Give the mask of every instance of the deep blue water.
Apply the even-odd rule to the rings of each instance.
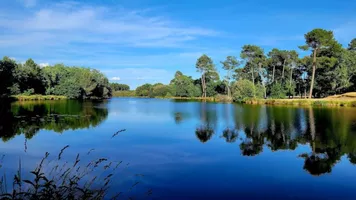
[[[105,157],[114,161],[123,161],[111,185],[111,193],[122,191],[125,197],[131,196],[137,199],[285,199],[292,198],[315,199],[356,199],[356,160],[356,108],[315,108],[279,107],[248,105],[194,102],[179,102],[171,100],[134,98],[114,98],[103,102],[87,102],[65,101],[36,103],[32,102],[12,104],[11,112],[13,116],[2,120],[0,152],[5,155],[0,173],[14,173],[21,158],[23,171],[29,171],[38,163],[46,151],[55,157],[66,144],[71,146],[64,152],[64,157],[73,162],[77,154],[84,155],[82,162],[89,161],[92,157]],[[113,137],[114,133],[122,129],[127,129]],[[84,157],[90,149],[94,149],[89,156]],[[131,186],[138,182],[136,186],[130,190]],[[146,193],[152,190],[152,195]]]

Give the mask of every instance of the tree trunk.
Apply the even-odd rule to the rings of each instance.
[[[284,81],[284,76],[285,66],[286,60],[284,60],[283,63],[282,76],[282,81]]]
[[[253,89],[253,95],[255,98],[255,82],[254,73],[254,69],[252,66],[252,75]]]
[[[304,97],[306,100],[307,96],[306,91],[306,87],[304,87]]]
[[[229,83],[227,83],[228,97],[231,97],[231,91],[229,85]]]
[[[259,63],[259,73],[257,74],[259,74],[261,78],[261,82],[264,89],[264,98],[266,98],[266,89],[265,85],[263,81],[263,78],[261,74],[261,67],[262,69],[261,65],[263,64]]]
[[[272,80],[272,84],[274,82],[275,78],[275,66],[273,66],[273,71]]]
[[[316,67],[316,53],[317,49],[314,49],[313,56],[313,64],[312,75],[311,86],[310,84],[309,99],[313,98],[312,97],[313,90],[314,84],[315,75]]]
[[[201,80],[202,84],[202,97],[205,98],[206,96],[206,88],[205,77],[205,73],[203,73],[202,76]]]
[[[290,80],[290,85],[289,87],[291,90],[292,82],[293,68],[292,69],[291,67]],[[292,92],[290,92],[292,97],[293,99],[293,95]]]
[[[226,83],[228,93],[228,97],[229,97],[233,96],[231,94],[230,86],[231,74],[229,69],[228,73],[227,77],[228,75],[228,79]]]

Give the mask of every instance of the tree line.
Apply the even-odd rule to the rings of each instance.
[[[110,88],[111,86],[112,91],[128,91],[130,90],[130,86],[126,84],[114,83],[110,83]]]
[[[136,88],[136,96],[163,97],[212,97],[218,95],[225,95],[234,101],[255,98],[291,98],[295,97],[306,98],[320,98],[328,96],[352,91],[356,91],[356,38],[351,41],[347,48],[343,48],[341,44],[336,40],[332,31],[321,29],[314,29],[304,35],[306,43],[298,48],[311,53],[301,58],[296,50],[283,50],[275,48],[266,54],[261,47],[254,45],[243,45],[239,59],[235,56],[227,56],[225,60],[220,62],[222,67],[225,72],[221,79],[216,66],[210,57],[205,54],[198,58],[195,67],[200,76],[198,79],[194,79],[190,76],[185,75],[178,70],[168,85],[160,83],[154,84],[145,84]]]
[[[34,94],[51,95],[61,95],[66,96],[69,98],[77,99],[98,98],[107,98],[111,96],[111,90],[109,82],[105,75],[97,70],[83,67],[71,67],[61,64],[57,64],[53,66],[49,66],[41,67],[31,59],[29,59],[24,63],[17,63],[13,60],[5,56],[0,62],[0,99],[12,95],[30,95]]]

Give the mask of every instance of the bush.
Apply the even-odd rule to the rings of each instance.
[[[248,80],[240,80],[236,82],[235,82],[232,87],[232,96],[234,101],[244,100],[248,99],[257,98],[263,98],[265,93],[264,90],[263,86],[259,85],[254,86],[252,82]]]
[[[271,95],[270,93],[271,98],[278,99],[282,99],[286,97],[286,92],[280,83],[276,83],[272,85],[271,90]]]
[[[77,83],[76,85],[76,81],[72,79],[68,79],[64,81],[56,86],[55,87],[54,91],[53,89],[53,94],[56,95],[61,95],[66,96],[69,98],[75,99],[76,98],[80,98],[82,95],[82,89]]]
[[[217,102],[232,102],[233,101],[232,97],[230,97],[227,95],[222,95],[218,94],[215,99],[216,99]]]
[[[166,85],[162,85],[164,84],[160,85],[157,85],[153,86],[152,90],[152,94],[150,94],[154,97],[165,97],[169,92],[170,94],[171,90],[170,86]]]
[[[20,87],[18,83],[15,83],[15,84],[8,88],[9,89],[11,94],[13,95],[17,95],[21,94],[21,92]]]
[[[144,96],[148,97],[149,96],[153,96],[151,95],[152,85],[150,84],[145,84],[136,88],[136,95],[139,96]]]
[[[32,88],[29,89],[24,91],[22,94],[27,96],[35,94],[34,93],[34,89]]]
[[[256,86],[255,84],[255,97],[258,98],[264,98],[265,96],[265,89],[261,84],[257,84]]]

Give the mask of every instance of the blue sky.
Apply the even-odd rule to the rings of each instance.
[[[98,69],[108,76],[112,81],[129,84],[133,88],[146,82],[152,83],[159,82],[168,83],[174,75],[175,71],[179,70],[194,77],[199,76],[194,67],[196,60],[201,54],[205,53],[212,57],[220,72],[221,67],[220,62],[228,55],[238,56],[242,46],[246,44],[253,44],[262,46],[267,53],[273,47],[284,49],[297,49],[298,45],[304,44],[303,35],[314,28],[322,28],[333,30],[337,39],[345,46],[356,36],[356,0],[301,0],[297,1],[275,0],[251,0],[247,1],[229,0],[95,0],[68,1],[48,0],[0,0],[0,56],[10,56],[21,63],[30,57],[42,65],[60,63],[68,65],[84,66]]]

